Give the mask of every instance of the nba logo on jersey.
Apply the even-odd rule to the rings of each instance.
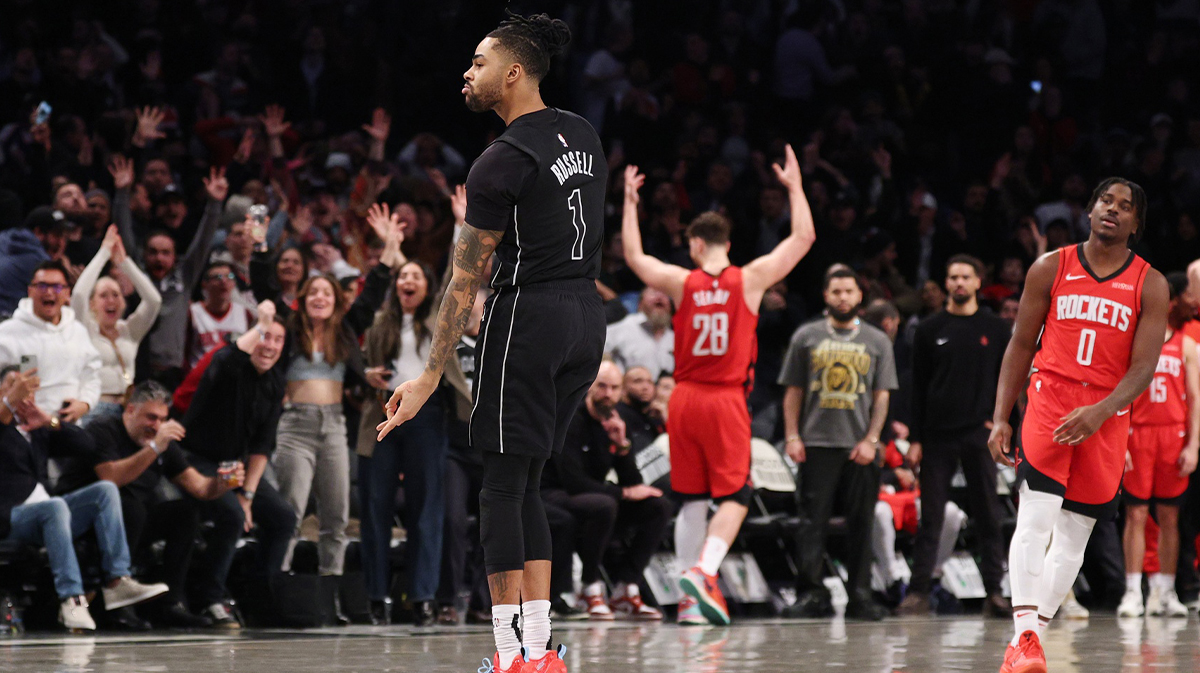
[[[564,136],[560,133],[558,133],[557,136],[558,139],[564,147],[568,147],[568,144]]]

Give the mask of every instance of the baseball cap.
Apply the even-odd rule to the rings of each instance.
[[[340,168],[348,172],[352,172],[353,168],[353,164],[349,154],[342,152],[333,152],[328,155],[325,164],[325,169]]]
[[[54,209],[49,206],[40,206],[33,209],[26,217],[24,223],[25,228],[35,231],[55,233],[62,233],[68,226],[67,219],[61,211]]]

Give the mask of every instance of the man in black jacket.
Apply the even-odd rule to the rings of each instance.
[[[239,537],[257,525],[256,535],[259,545],[259,569],[269,577],[278,574],[295,526],[295,516],[289,504],[262,477],[273,448],[285,390],[285,373],[276,367],[285,343],[286,327],[274,320],[275,306],[269,299],[258,306],[258,325],[213,355],[182,422],[187,432],[180,443],[189,454],[190,463],[203,475],[216,475],[221,462],[240,461],[246,465],[244,486],[205,503],[203,509],[216,525],[209,542],[198,592],[206,614],[217,627],[237,628],[239,624],[225,603],[225,584]]]
[[[914,563],[910,591],[898,609],[900,614],[926,614],[929,610],[929,593],[951,480],[961,462],[971,500],[970,513],[976,525],[982,576],[987,593],[984,614],[1007,618],[1012,610],[1000,592],[1004,563],[996,488],[997,468],[986,445],[1001,362],[1011,334],[1008,324],[977,302],[983,265],[968,255],[956,255],[948,259],[946,285],[950,300],[946,310],[933,315],[918,324],[913,341],[911,444],[907,457],[912,464],[921,466],[921,518],[914,550]]]
[[[673,507],[659,489],[644,484],[632,456],[624,422],[614,409],[621,398],[622,374],[612,361],[604,361],[587,395],[585,402],[570,424],[562,452],[549,461],[544,473],[542,494],[547,503],[559,506],[573,514],[578,523],[578,552],[583,563],[584,602],[592,619],[612,619],[614,611],[632,619],[661,620],[661,612],[643,603],[637,584],[651,557],[661,544],[673,513]],[[632,536],[622,562],[609,566],[610,575],[617,587],[610,603],[605,602],[599,566],[614,532],[623,538],[632,529]],[[618,483],[613,485],[605,480],[611,469],[617,473]]]
[[[103,481],[54,497],[49,494],[47,462],[50,455],[75,455],[87,453],[89,440],[86,432],[41,411],[32,400],[39,383],[35,370],[22,374],[10,368],[0,374],[0,538],[46,547],[60,602],[59,621],[69,629],[94,630],[96,625],[89,613],[81,574],[73,543],[74,538],[90,530],[95,531],[106,581],[102,591],[108,610],[124,608],[168,592],[165,584],[144,585],[128,577],[130,561],[117,487],[111,482]]]

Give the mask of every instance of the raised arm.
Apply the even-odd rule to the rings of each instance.
[[[386,405],[387,420],[378,426],[380,440],[394,428],[412,418],[437,388],[447,361],[454,356],[456,347],[470,319],[475,300],[490,258],[503,236],[503,231],[480,229],[464,224],[453,254],[453,273],[442,300],[425,371],[417,379],[403,383],[398,387]]]
[[[131,260],[119,239],[114,247],[113,261],[129,278],[141,300],[138,306],[126,321],[131,338],[139,343],[153,326],[162,305],[162,296],[152,280]]]
[[[111,258],[114,242],[119,236],[115,225],[110,225],[103,240],[101,248],[80,274],[71,293],[71,306],[74,310],[76,319],[90,329],[94,326],[95,322],[90,310],[90,297],[104,267]]]
[[[666,263],[645,253],[642,242],[638,216],[639,190],[644,183],[646,177],[639,173],[636,166],[630,165],[625,168],[625,194],[622,227],[623,248],[626,263],[645,284],[668,294],[677,307],[681,303],[684,285],[689,272],[684,268]]]
[[[1027,274],[1025,288],[1021,298],[1016,323],[1002,362],[992,422],[993,426],[988,444],[993,457],[997,462],[1012,466],[1012,461],[1009,456],[1012,434],[1012,429],[1008,422],[1014,405],[1026,382],[1044,322],[1050,307],[1051,291],[1058,268],[1059,256],[1057,252],[1043,256],[1034,262]]]
[[[1149,385],[1155,373],[1162,348],[1163,338],[1166,328],[1169,303],[1169,289],[1164,276],[1156,270],[1150,269],[1143,282],[1141,302],[1142,309],[1139,317],[1133,342],[1133,349],[1128,370],[1109,395],[1096,404],[1077,408],[1067,415],[1062,424],[1055,430],[1054,440],[1063,444],[1076,445],[1088,438],[1110,417],[1129,406]]]
[[[224,168],[210,168],[210,177],[203,179],[208,199],[199,227],[180,263],[180,267],[189,292],[198,283],[206,263],[210,246],[221,219],[224,201],[229,192],[229,187]]]
[[[133,227],[133,220],[131,208],[131,191],[134,180],[133,161],[116,154],[113,159],[109,169],[114,181],[115,192],[112,208],[112,217],[126,249],[130,251],[136,263],[141,261],[141,249]]]
[[[815,230],[811,211],[803,188],[799,164],[793,149],[787,145],[784,167],[775,164],[773,168],[778,179],[788,190],[790,206],[791,232],[769,253],[756,259],[744,267],[743,273],[745,298],[751,309],[756,312],[766,290],[785,278],[808,252],[815,241]]]

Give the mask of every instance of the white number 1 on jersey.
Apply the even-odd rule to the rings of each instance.
[[[568,198],[568,206],[573,215],[573,225],[576,230],[576,238],[572,247],[571,256],[572,260],[583,260],[583,247],[587,226],[583,218],[583,208],[580,188],[576,188]]]

